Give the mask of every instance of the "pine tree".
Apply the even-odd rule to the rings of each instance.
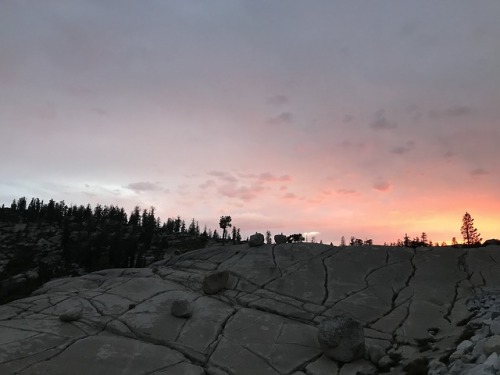
[[[428,237],[426,233],[424,232],[422,232],[421,239],[421,245],[424,246],[425,246],[429,245],[428,241]]]
[[[271,233],[268,229],[266,232],[266,238],[265,236],[266,242],[266,244],[272,244],[272,240]]]
[[[232,231],[233,246],[234,244],[235,246],[237,239],[237,229],[234,225]]]
[[[212,238],[217,241],[218,241],[220,237],[216,229],[213,232]]]
[[[223,231],[222,240],[223,238],[223,245],[225,245],[225,240],[227,236],[227,228],[232,226],[231,221],[231,216],[221,216],[220,219],[219,225],[220,227]]]
[[[476,245],[481,243],[482,238],[480,238],[480,234],[474,226],[474,220],[468,212],[466,212],[463,217],[462,222],[461,233],[463,237],[465,245]]]
[[[403,241],[403,246],[406,247],[410,247],[410,241],[409,237],[405,232],[405,235]]]
[[[190,235],[194,235],[199,234],[196,231],[197,224],[194,218],[193,218],[188,228],[188,234]]]

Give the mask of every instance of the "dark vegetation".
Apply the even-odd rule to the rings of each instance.
[[[66,205],[64,201],[58,202],[51,200],[46,203],[36,198],[28,202],[24,197],[13,201],[10,207],[1,206],[0,211],[0,303],[27,295],[45,282],[57,277],[76,275],[107,268],[120,268],[141,267],[164,258],[166,254],[182,252],[205,247],[209,241],[216,242],[231,240],[235,244],[241,242],[240,229],[233,226],[232,239],[224,227],[222,240],[216,230],[200,230],[198,222],[193,218],[188,225],[180,216],[168,218],[163,224],[153,208],[141,210],[138,206],[128,216],[123,208],[115,206]],[[230,217],[225,217],[228,221],[226,227],[230,227]]]
[[[451,246],[458,247],[477,247],[481,246],[482,237],[480,239],[480,234],[474,226],[474,220],[468,212],[466,212],[462,219],[461,233],[463,238],[463,244],[460,246],[455,236],[451,238]],[[409,247],[414,249],[418,247],[427,246],[431,247],[448,246],[445,242],[434,242],[428,238],[427,232],[422,232],[420,236],[416,236],[412,238],[405,233],[403,240],[399,239],[397,241],[389,243],[384,243],[384,246]],[[349,246],[369,246],[374,243],[371,239],[362,240],[362,239],[351,236]],[[346,242],[343,235],[340,242],[340,246],[346,246]]]

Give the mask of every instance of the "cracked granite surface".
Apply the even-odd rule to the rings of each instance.
[[[418,357],[439,358],[452,347],[464,328],[456,325],[471,317],[465,302],[478,291],[499,289],[500,283],[500,247],[496,246],[475,249],[439,248],[351,247],[339,248],[320,244],[298,243],[250,248],[246,245],[215,247],[194,251],[156,263],[145,269],[109,269],[80,277],[54,280],[46,284],[31,297],[0,306],[0,374],[67,374],[70,367],[72,374],[206,374],[331,374],[348,375],[355,366],[336,363],[323,356],[317,342],[317,325],[324,319],[342,313],[350,315],[364,325],[367,345],[382,347],[385,352],[396,351],[402,354],[402,362],[392,371],[402,373],[401,366]],[[227,289],[215,295],[204,295],[202,291],[203,277],[217,270],[227,270],[230,274]],[[169,313],[172,300],[187,299],[193,304],[193,316],[188,319],[176,318]],[[58,320],[60,314],[75,308],[83,310],[81,319],[69,323]],[[429,339],[434,343],[427,349],[420,344]]]

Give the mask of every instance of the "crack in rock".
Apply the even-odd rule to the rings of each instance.
[[[329,280],[329,275],[328,268],[326,264],[326,261],[336,255],[339,254],[339,251],[336,252],[322,259],[322,263],[324,270],[325,274],[324,285],[325,293],[321,303],[323,307],[327,301],[329,297],[329,290],[328,286]]]
[[[59,356],[69,349],[71,346],[80,341],[86,339],[93,335],[89,335],[84,337],[83,337],[72,340],[69,342],[62,344],[59,345],[53,348],[50,348],[44,351],[52,350],[56,349],[56,350],[60,348],[60,351],[51,356],[45,358],[39,361],[38,361],[31,363],[17,371],[18,372],[23,372],[40,363],[46,362],[58,357]],[[18,360],[18,358],[15,359]]]

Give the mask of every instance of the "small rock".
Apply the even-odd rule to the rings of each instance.
[[[82,309],[80,308],[75,308],[70,310],[69,310],[59,315],[59,320],[63,322],[69,322],[76,321],[80,319],[82,315]]]
[[[372,363],[376,364],[385,356],[385,352],[383,348],[378,345],[370,345],[366,347],[367,355],[368,353],[368,358]]]
[[[229,277],[229,271],[222,271],[220,272],[213,273],[206,276],[203,281],[203,292],[206,294],[215,294],[217,293],[226,287]]]
[[[461,358],[462,362],[467,363],[473,363],[477,358],[477,356],[472,353],[467,353],[469,354],[464,354]]]
[[[339,375],[349,375],[353,374],[360,375],[374,375],[378,374],[376,367],[370,362],[363,359],[361,359],[344,365],[340,370]]]
[[[387,371],[392,366],[393,362],[391,358],[387,355],[385,355],[378,361],[377,366],[380,369],[384,371]]]
[[[464,340],[457,346],[456,350],[463,353],[466,352],[472,348],[473,347],[473,343],[469,340]]]
[[[493,353],[496,352],[494,353],[500,354],[500,335],[496,335],[489,337],[485,342],[483,348],[484,353],[488,356]]]
[[[429,363],[429,367],[428,374],[431,375],[443,375],[447,374],[447,366],[442,362],[436,359],[434,359]]]
[[[191,302],[186,300],[174,300],[171,306],[171,314],[174,316],[181,318],[188,318],[192,316],[193,308]]]
[[[460,359],[463,354],[463,352],[458,351],[454,351],[449,357],[449,361],[452,362],[456,361],[456,360]]]
[[[484,363],[484,364],[487,368],[494,369],[496,369],[495,370],[500,368],[500,359],[498,354],[494,352],[495,353],[491,353]]]
[[[492,321],[489,326],[491,334],[496,335],[500,335],[500,321],[495,321],[497,320],[493,321]]]
[[[350,362],[362,358],[365,352],[365,341],[363,327],[360,323],[349,317],[344,315],[338,315],[331,319],[326,319],[320,323],[318,333],[318,340],[321,348],[326,355],[334,360],[342,362]]]
[[[256,232],[255,234],[250,236],[249,241],[249,247],[258,247],[264,245],[264,236],[262,233],[258,233]]]

